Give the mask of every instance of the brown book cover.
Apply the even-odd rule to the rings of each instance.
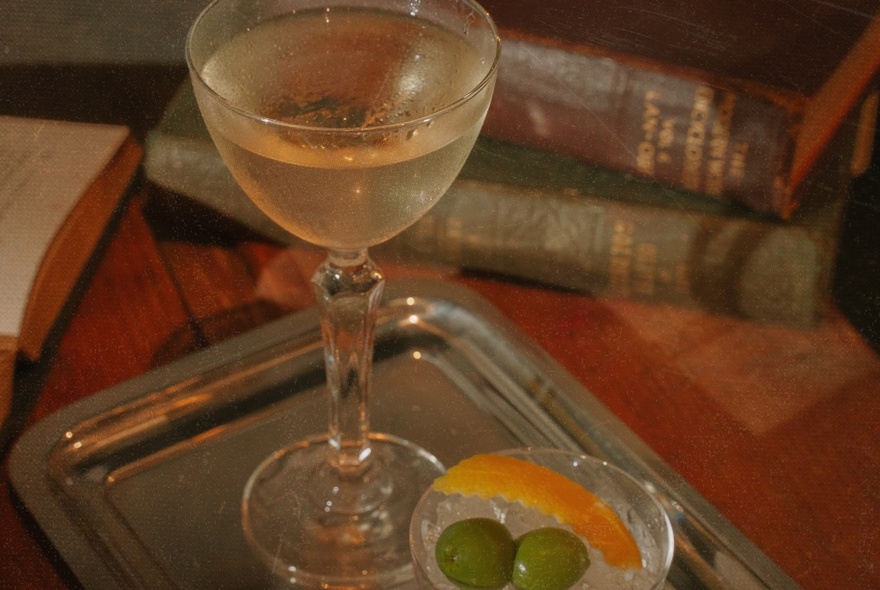
[[[0,420],[9,412],[16,359],[20,353],[33,360],[40,357],[45,340],[131,181],[141,161],[142,151],[125,127],[0,116],[0,277],[0,387]]]
[[[557,152],[708,195],[745,204],[755,210],[788,219],[797,207],[800,195],[798,187],[880,67],[880,4],[877,0],[847,3],[779,3],[747,0],[745,4],[713,0],[697,3],[647,0],[636,6],[594,2],[572,3],[557,0],[535,3],[490,1],[484,3],[502,27],[503,53],[497,91],[483,132],[497,138]]]

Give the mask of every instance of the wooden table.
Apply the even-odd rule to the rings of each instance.
[[[815,330],[803,331],[757,324],[692,311],[606,300],[486,277],[468,276],[446,269],[382,262],[390,279],[415,275],[442,278],[467,286],[485,296],[598,397],[804,588],[878,588],[880,579],[880,359],[839,313],[832,309],[827,321]],[[304,250],[285,250],[149,185],[128,203],[51,356],[43,363],[46,373],[28,424],[32,424],[69,403],[311,303],[308,279],[322,254]],[[11,492],[4,459],[0,481],[0,587],[8,589],[59,589],[78,586]]]

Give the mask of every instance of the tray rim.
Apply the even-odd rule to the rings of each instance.
[[[88,542],[64,506],[53,499],[46,460],[64,433],[87,419],[183,381],[195,375],[222,368],[237,358],[253,356],[263,350],[306,335],[318,328],[317,310],[310,308],[295,312],[95,393],[60,409],[26,430],[15,443],[9,453],[9,476],[12,492],[16,494],[80,583],[89,588],[123,588],[113,569]],[[682,500],[688,512],[704,525],[771,588],[800,588],[787,574],[673,469],[612,412],[534,341],[484,297],[464,285],[434,279],[400,279],[387,282],[385,303],[407,297],[447,302],[481,318],[541,370],[558,389],[573,396],[580,413],[590,414],[590,422],[599,423],[608,435],[674,492],[677,501]]]

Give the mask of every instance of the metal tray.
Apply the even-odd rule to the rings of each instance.
[[[126,588],[244,589],[269,586],[268,575],[249,552],[240,529],[240,497],[245,481],[256,465],[274,449],[327,427],[319,326],[315,312],[306,310],[92,396],[43,420],[21,438],[10,456],[10,477],[15,490],[83,585],[88,588]],[[796,588],[795,583],[704,500],[583,387],[481,297],[458,286],[440,282],[410,281],[390,283],[378,330],[372,416],[375,430],[394,433],[424,446],[448,466],[473,453],[531,444],[578,450],[612,461],[645,483],[662,499],[676,530],[676,554],[667,586],[674,589],[733,588]]]

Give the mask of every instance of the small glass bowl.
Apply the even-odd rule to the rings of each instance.
[[[627,526],[638,544],[642,558],[642,568],[623,570],[607,565],[595,549],[588,547],[591,563],[583,579],[571,588],[607,588],[633,590],[654,590],[662,587],[672,561],[674,546],[672,529],[667,514],[656,498],[631,476],[613,465],[589,456],[556,449],[525,448],[508,450],[497,453],[529,461],[551,469],[578,483],[608,504]],[[452,522],[473,517],[489,517],[503,522],[515,538],[531,529],[543,526],[563,526],[552,517],[542,515],[517,503],[511,503],[499,498],[490,500],[441,493],[428,489],[416,506],[410,525],[410,543],[416,579],[421,589],[458,590],[439,570],[434,551],[435,545],[441,531]]]

